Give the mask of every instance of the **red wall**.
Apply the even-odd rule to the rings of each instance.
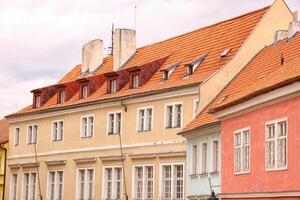
[[[284,191],[291,191],[300,190],[300,97],[294,98],[250,112],[233,118],[222,121],[222,177],[221,181],[222,189],[222,193],[244,193]],[[288,117],[288,170],[269,172],[265,171],[265,122],[283,118]],[[250,144],[251,144],[250,151],[250,174],[238,175],[234,175],[233,140],[233,131],[250,126],[251,137]]]

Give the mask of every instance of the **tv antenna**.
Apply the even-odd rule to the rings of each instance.
[[[113,55],[114,45],[114,23],[112,23],[111,38],[111,46],[108,47],[109,55]]]

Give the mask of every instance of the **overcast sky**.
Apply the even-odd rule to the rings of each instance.
[[[230,18],[271,4],[274,0],[152,0],[53,0],[49,1],[43,0],[0,0],[0,86],[1,90],[0,97],[0,118],[10,113],[14,112],[31,103],[32,97],[30,90],[54,83],[65,73],[77,64],[81,63],[81,46],[89,40],[100,38],[104,40],[105,47],[109,46],[112,21],[116,27],[132,28],[137,27],[137,46],[141,46],[158,41],[202,27],[218,21]],[[288,5],[294,10],[300,10],[300,0],[287,0]],[[135,24],[135,4],[137,7]]]

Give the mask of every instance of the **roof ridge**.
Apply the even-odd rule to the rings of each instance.
[[[195,32],[206,29],[211,27],[216,26],[223,23],[232,21],[243,17],[248,15],[256,13],[261,12],[270,8],[272,6],[270,5],[259,9],[251,11],[248,12],[231,18],[219,21],[209,25],[199,28],[196,29],[185,33],[164,39],[160,41],[156,42],[140,47],[137,48],[137,50],[142,49],[146,47],[159,44],[173,39],[177,38],[194,33]]]

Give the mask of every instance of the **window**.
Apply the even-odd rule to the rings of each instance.
[[[23,188],[23,199],[26,200],[33,200],[37,199],[37,173],[35,172],[27,172],[29,173],[24,173]]]
[[[35,97],[35,108],[39,108],[41,105],[41,97],[42,96],[38,95],[36,96]]]
[[[27,144],[36,144],[37,138],[37,133],[38,129],[37,125],[29,125],[28,128],[28,137]]]
[[[118,134],[121,132],[121,112],[112,112],[114,113],[109,113],[108,116],[108,133],[109,135]]]
[[[198,158],[196,157],[198,157],[197,150],[198,152],[197,147],[197,145],[193,145],[192,148],[192,157],[193,155],[192,164],[192,174],[197,174],[197,162]]]
[[[110,93],[114,93],[117,92],[117,81],[115,78],[114,80],[110,80]]]
[[[235,174],[244,173],[250,172],[250,130],[248,127],[247,129],[243,129],[235,132],[234,137],[234,170]]]
[[[213,159],[212,172],[216,172],[218,171],[219,155],[219,144],[218,140],[214,140],[216,141],[213,141]]]
[[[139,200],[149,200],[154,198],[154,169],[152,165],[144,165],[142,166],[135,166],[134,169],[134,184],[133,182],[134,199]]]
[[[18,180],[18,175],[16,174],[12,174],[11,177],[11,184],[10,188],[11,186],[10,193],[10,199],[13,200],[17,200],[17,186],[18,182],[17,178]]]
[[[144,108],[138,109],[138,126],[137,130],[140,132],[145,131],[151,131],[152,129],[152,122],[153,108],[151,107],[147,107],[149,108]]]
[[[161,187],[162,185],[161,192],[162,190],[161,197],[161,198],[166,200],[177,199],[184,199],[184,171],[183,164],[173,164],[167,165],[167,164],[162,166],[162,182]]]
[[[88,86],[86,85],[82,85],[81,88],[81,98],[84,99],[88,97]]]
[[[20,128],[15,128],[14,137],[14,146],[19,146],[19,141],[20,143],[19,139],[20,141]]]
[[[93,186],[94,188],[94,169],[88,168],[84,168],[86,169],[80,169],[78,170],[77,187],[77,199],[84,200],[90,200],[94,199],[93,195],[94,191]]]
[[[171,104],[166,106],[165,123],[165,127],[168,128],[180,128],[182,125],[182,105],[181,103],[177,103],[175,104]]]
[[[139,86],[139,75],[133,75],[132,78],[132,88],[138,88]]]
[[[63,138],[64,127],[64,123],[61,119],[60,121],[57,121],[53,122],[53,126],[52,131],[53,129],[52,133],[53,131],[52,135],[53,133],[53,139],[51,140],[56,141],[61,141]]]
[[[63,198],[63,178],[64,180],[63,174],[64,176],[63,171],[59,170],[55,170],[57,171],[49,171],[48,180],[48,186],[47,199],[52,200],[62,200]]]
[[[104,170],[104,190],[104,195],[103,199],[108,200],[114,199],[119,200],[122,198],[122,168],[120,167],[105,167]]]
[[[58,96],[59,99],[59,103],[62,104],[65,102],[65,90],[60,90],[59,93],[59,98]]]
[[[192,75],[194,72],[194,65],[188,65],[187,68],[187,75]]]
[[[168,80],[169,76],[169,72],[170,71],[166,70],[164,71],[163,72],[163,80]]]
[[[286,169],[287,165],[287,136],[288,132],[287,125],[287,120],[283,120],[281,121],[277,121],[266,125],[266,168],[270,170]]]
[[[94,117],[92,116],[85,116],[81,118],[81,138],[93,137],[94,129]]]
[[[202,149],[201,147],[202,156],[201,154],[202,159],[201,166],[201,174],[206,174],[207,172],[207,143],[202,143]]]
[[[199,105],[199,101],[198,96],[194,101],[194,107],[193,118],[197,117],[196,116],[197,110]]]

